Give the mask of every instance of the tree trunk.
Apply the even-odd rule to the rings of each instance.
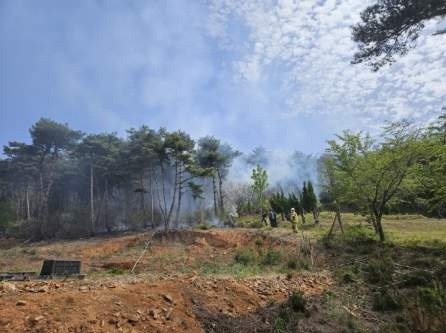
[[[108,181],[107,177],[105,177],[104,202],[105,200],[104,214],[105,224],[104,222],[107,232],[109,233],[111,232],[111,228],[109,219],[108,208],[109,189],[108,188]]]
[[[305,214],[304,210],[302,209],[300,213],[302,219],[302,223],[305,224],[306,223]]]
[[[381,242],[383,242],[385,239],[385,237],[382,225],[382,215],[383,214],[379,213],[375,216],[376,220],[376,224],[379,237]]]
[[[215,175],[212,176],[213,186],[213,191],[214,207],[214,212],[217,217],[218,214],[217,197],[217,191],[215,179]]]
[[[319,224],[319,213],[316,207],[314,210],[313,208],[312,214],[313,212],[313,216],[315,223],[315,224]]]
[[[222,186],[223,181],[221,173],[217,170],[217,173],[219,182],[220,204],[220,212],[222,216],[224,213],[224,197],[223,193]]]
[[[146,222],[145,219],[145,207],[144,192],[145,190],[144,185],[143,174],[142,172],[139,176],[140,197],[140,208],[142,212],[143,216],[144,224],[144,226]]]
[[[179,165],[178,178],[178,202],[176,210],[175,224],[178,226],[180,217],[180,213],[182,200],[182,194],[183,189],[182,180],[182,166],[180,161]]]
[[[29,193],[29,185],[27,185],[26,188],[26,201],[27,217],[27,221],[29,222],[31,218],[30,212],[30,208]]]
[[[90,166],[90,208],[91,228],[91,232],[94,236],[95,229],[94,210],[94,169],[92,163]]]
[[[151,171],[149,171],[149,185],[150,189],[151,205],[151,227],[153,230],[154,226],[154,206],[153,189],[153,172]]]
[[[341,217],[341,213],[339,203],[337,206],[337,210],[336,212],[337,218],[342,234],[344,234],[344,233]]]

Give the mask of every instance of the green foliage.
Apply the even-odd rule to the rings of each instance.
[[[304,313],[307,311],[306,306],[307,306],[307,302],[305,297],[302,291],[294,291],[288,300],[288,303],[291,309],[295,312],[299,312]]]
[[[337,280],[341,282],[341,283],[348,284],[356,281],[358,277],[360,270],[359,272],[359,267],[355,265],[352,266],[344,267],[343,267],[337,270],[336,271],[336,276]]]
[[[106,272],[109,274],[114,275],[120,275],[128,273],[129,272],[121,268],[114,267],[110,269]]]
[[[238,250],[235,255],[234,258],[235,262],[239,263],[243,265],[247,265],[255,263],[256,259],[256,255],[254,251],[249,248],[243,248],[239,250]]]
[[[369,282],[375,284],[379,284],[383,285],[391,283],[393,280],[394,267],[393,260],[388,256],[382,256],[382,257],[370,259],[368,263],[364,269],[365,273],[365,279]]]
[[[403,279],[404,279],[400,286],[409,288],[423,286],[423,287],[432,285],[434,281],[434,277],[432,273],[426,270],[415,270],[417,271],[412,271],[404,275]]]
[[[401,296],[399,295],[397,291],[393,291],[386,288],[379,292],[374,294],[373,299],[373,309],[377,311],[397,311],[403,308]]]
[[[259,165],[257,165],[252,171],[252,173],[251,178],[253,183],[252,184],[253,191],[257,197],[258,206],[260,211],[262,212],[264,208],[265,202],[264,193],[268,186],[268,178],[267,171],[264,169]]]
[[[361,12],[361,22],[353,26],[352,31],[354,41],[358,43],[359,50],[354,56],[353,63],[356,64],[365,62],[371,66],[375,72],[387,64],[391,64],[395,61],[394,55],[405,55],[413,46],[420,34],[419,33],[425,26],[424,22],[437,18],[445,17],[446,11],[446,6],[444,1],[434,0],[412,1],[402,0],[377,0]],[[438,33],[444,33],[443,30]]]
[[[276,265],[280,264],[282,258],[282,254],[278,251],[277,251],[270,249],[262,256],[261,262],[263,265],[270,266]]]

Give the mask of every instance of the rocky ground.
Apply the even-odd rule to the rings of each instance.
[[[398,323],[399,313],[376,312],[372,307],[372,296],[380,287],[368,285],[350,269],[358,260],[358,248],[333,248],[326,250],[319,242],[304,248],[302,240],[287,229],[271,230],[225,229],[172,231],[167,233],[144,233],[123,235],[107,238],[27,244],[18,244],[11,241],[0,250],[0,266],[2,271],[39,271],[44,258],[80,259],[85,277],[48,280],[10,281],[0,283],[0,332],[277,332],[391,332],[387,322]],[[150,246],[132,274],[131,269],[148,242]]]

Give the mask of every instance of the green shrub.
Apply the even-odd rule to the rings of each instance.
[[[202,224],[195,225],[197,226],[195,228],[199,230],[208,230],[212,228],[212,225],[210,225],[206,223],[202,223]]]
[[[401,286],[406,287],[431,286],[433,282],[434,276],[429,271],[423,270],[417,270],[407,274],[404,276],[404,280],[401,285]]]
[[[358,273],[358,271],[357,267],[344,267],[346,268],[341,268],[337,270],[335,275],[336,275],[337,280],[342,283],[351,283],[356,281]]]
[[[253,250],[252,250],[248,248],[245,248],[238,250],[234,257],[235,262],[244,265],[246,265],[254,263],[256,260],[256,255]]]
[[[263,247],[263,240],[259,238],[257,240],[256,238],[255,244],[257,248],[259,248]]]
[[[417,296],[419,303],[423,308],[427,310],[428,313],[435,315],[441,313],[446,313],[446,290],[440,285],[437,284],[432,287],[419,287],[417,291]]]
[[[120,268],[115,267],[110,269],[106,272],[113,275],[121,275],[126,273],[127,271],[121,268]]]
[[[389,291],[388,289],[384,289],[378,293],[374,294],[373,301],[373,309],[377,311],[394,311],[401,310],[402,308],[402,304],[401,297],[395,292]]]
[[[302,313],[306,312],[306,304],[307,304],[306,300],[302,291],[297,291],[292,293],[288,300],[288,303],[291,309],[295,312],[302,312]]]
[[[288,321],[283,318],[280,316],[277,318],[276,318],[273,324],[273,332],[276,333],[286,333],[287,331],[287,327]]]
[[[365,277],[368,282],[378,284],[386,284],[392,281],[393,279],[394,266],[391,258],[387,256],[375,259],[371,259],[367,266],[364,268],[365,273]]]
[[[446,291],[440,284],[435,283],[433,287],[420,287],[418,288],[414,298],[409,304],[408,308],[409,320],[409,326],[412,332],[446,332]]]
[[[280,263],[282,256],[280,252],[278,251],[273,250],[269,249],[265,254],[262,259],[262,264],[268,266],[278,265]]]
[[[298,267],[298,262],[297,258],[296,258],[292,257],[294,258],[289,258],[287,261],[287,266],[289,269],[296,270]]]
[[[294,257],[290,257],[287,261],[287,263],[286,264],[288,269],[297,270],[297,269],[308,270],[310,267],[311,266],[309,260],[305,258]]]

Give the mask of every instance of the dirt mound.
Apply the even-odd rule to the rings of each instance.
[[[205,231],[187,230],[171,230],[167,231],[156,232],[153,236],[152,239],[159,242],[163,244],[168,243],[181,243],[187,245],[191,245],[199,243],[203,243],[203,240],[211,246],[219,248],[225,248],[231,245],[217,234]]]

